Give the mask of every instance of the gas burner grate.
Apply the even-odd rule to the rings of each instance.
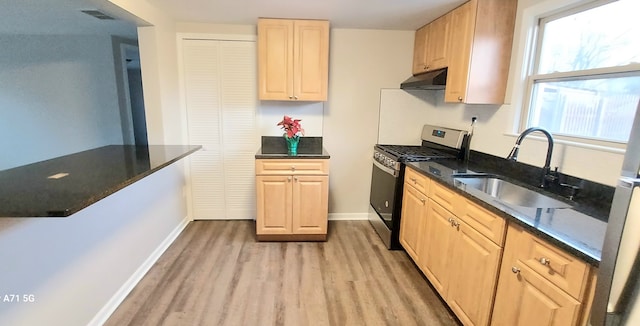
[[[390,154],[394,156],[398,159],[406,162],[417,161],[422,161],[434,159],[455,158],[453,155],[425,146],[397,145],[377,145],[377,147]]]

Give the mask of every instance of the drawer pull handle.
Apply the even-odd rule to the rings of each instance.
[[[543,265],[550,265],[550,260],[546,258],[543,257],[539,259],[539,263]]]
[[[514,266],[511,268],[511,270],[514,274],[518,274],[520,273],[520,269]]]

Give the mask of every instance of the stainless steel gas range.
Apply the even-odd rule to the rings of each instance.
[[[422,145],[391,145],[377,144],[374,148],[369,214],[369,220],[389,249],[402,249],[399,240],[399,233],[405,162],[461,159],[463,154],[463,145],[467,143],[467,131],[429,125],[424,125],[422,132]]]

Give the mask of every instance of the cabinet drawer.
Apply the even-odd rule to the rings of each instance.
[[[545,278],[581,302],[586,286],[590,269],[586,263],[558,248],[538,238],[527,232],[521,231],[520,249],[515,258],[520,261]]]
[[[464,203],[464,208],[460,210],[465,212],[459,218],[472,227],[477,231],[492,241],[499,246],[503,248],[506,229],[506,222],[503,218],[492,213],[472,202],[465,199],[461,199]]]
[[[292,175],[315,174],[329,174],[329,160],[323,159],[259,159],[255,161],[256,167],[256,175]]]
[[[452,190],[451,190],[437,182],[431,182],[429,189],[429,197],[433,200],[452,213],[457,216],[460,216],[461,209],[460,205],[464,203],[462,203],[463,198]]]
[[[429,189],[430,179],[423,175],[410,168],[406,168],[405,173],[404,182],[409,184],[413,186],[417,190],[426,195],[429,194]]]

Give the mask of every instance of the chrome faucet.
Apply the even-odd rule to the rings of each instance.
[[[506,159],[508,160],[517,161],[519,147],[523,139],[532,132],[539,131],[545,135],[548,141],[548,145],[546,157],[542,175],[540,187],[544,188],[548,187],[548,182],[555,182],[558,180],[557,173],[557,168],[553,173],[550,167],[553,148],[554,143],[552,135],[549,132],[542,128],[536,127],[532,127],[525,130],[519,135],[513,148],[509,154]]]

